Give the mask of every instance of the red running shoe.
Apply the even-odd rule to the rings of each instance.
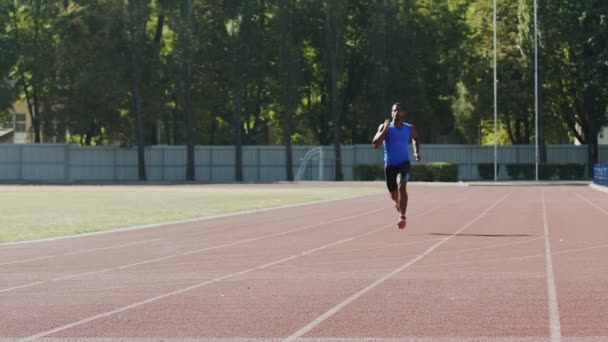
[[[406,218],[405,216],[401,216],[398,223],[398,228],[400,229],[404,229],[406,225]]]

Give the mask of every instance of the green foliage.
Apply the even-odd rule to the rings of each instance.
[[[363,164],[354,166],[354,179],[360,181],[365,181],[384,180],[384,166],[380,164],[373,164],[375,165],[367,164]]]
[[[535,175],[535,164],[506,164],[507,173],[510,178],[515,180],[530,179],[534,179]]]
[[[482,138],[481,145],[494,145],[495,141],[494,130],[494,123],[493,119],[489,119],[481,121],[481,130]],[[498,145],[506,145],[510,144],[507,130],[504,124],[498,119],[497,127],[497,141]]]
[[[608,21],[605,16],[608,11],[608,2],[597,0],[589,1],[565,1],[559,4],[549,1],[543,1],[541,28],[543,33],[541,43],[545,68],[544,86],[546,97],[544,101],[548,119],[556,126],[567,127],[570,134],[583,144],[596,145],[597,141],[595,135],[600,127],[608,123],[608,118],[605,114],[608,103]]]
[[[439,162],[430,163],[430,168],[433,175],[433,180],[440,182],[454,182],[458,181],[458,165],[454,163]]]
[[[580,180],[584,178],[585,165],[576,163],[564,163],[562,164],[539,164],[538,167],[539,179],[544,180]],[[535,179],[535,164],[508,164],[506,165],[508,176],[515,180],[530,180]]]
[[[14,39],[11,35],[8,25],[0,25],[0,113],[10,107],[12,103],[16,98],[16,83],[11,74],[11,70],[16,61],[16,48]],[[0,4],[0,23],[5,23],[9,22],[9,5],[3,1]]]
[[[481,179],[488,180],[493,180],[494,178],[494,163],[481,163],[477,165],[478,173]],[[500,164],[497,164],[497,174],[500,170]]]
[[[410,181],[432,182],[434,179],[434,174],[429,164],[412,164],[410,170]]]
[[[493,144],[493,88],[492,1],[482,0],[408,1],[255,1],[191,0],[192,12],[185,17],[188,0],[136,0],[141,9],[138,67],[140,71],[145,144],[185,144],[186,87],[191,93],[195,144],[234,144],[238,136],[244,144],[284,144],[289,137],[298,144],[329,145],[338,135],[342,144],[368,143],[395,100],[403,102],[424,143],[447,142]],[[33,116],[44,139],[62,141],[68,130],[75,142],[132,145],[135,141],[132,93],[133,69],[129,52],[128,1],[96,0],[69,0],[61,1],[0,1],[0,108],[7,108],[17,97],[30,99]],[[584,143],[592,142],[592,130],[608,123],[605,113],[608,106],[608,19],[608,2],[599,0],[564,2],[539,1],[540,59],[545,132],[547,143],[568,143],[575,137]],[[534,138],[532,0],[498,2],[498,96],[499,144],[529,144]],[[191,65],[192,83],[184,85],[184,65]]]
[[[435,163],[421,164],[416,163],[411,165],[410,170],[410,181],[433,182],[454,182],[458,180],[458,165],[453,163],[446,163],[439,162]],[[354,167],[354,179],[363,181],[380,180],[384,180],[384,165],[380,164],[361,164]]]
[[[559,179],[566,180],[580,180],[585,178],[585,165],[577,163],[567,163],[563,164],[558,164],[558,171]]]

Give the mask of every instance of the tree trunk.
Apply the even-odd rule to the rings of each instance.
[[[138,167],[138,179],[141,181],[147,181],[145,162],[145,155],[144,144],[142,104],[141,87],[141,60],[140,55],[141,29],[139,26],[139,5],[138,0],[129,0],[130,27],[131,39],[131,63],[133,75],[133,98],[136,117],[136,137],[137,145]]]
[[[341,146],[340,139],[341,127],[340,123],[341,113],[339,80],[342,69],[342,53],[343,46],[342,41],[343,19],[342,15],[343,7],[341,9],[342,3],[336,3],[332,2],[327,2],[327,38],[330,55],[330,101],[333,120],[333,141],[335,158],[334,171],[335,171],[334,178],[337,182],[343,180],[341,157]]]
[[[598,161],[598,138],[597,140],[598,133],[597,124],[598,124],[594,93],[592,89],[586,89],[584,92],[584,107],[589,119],[588,126],[587,146],[588,148],[588,175],[593,178],[593,167]],[[593,85],[589,86],[593,88]]]
[[[293,157],[291,136],[292,134],[292,123],[293,97],[294,97],[292,84],[293,80],[293,69],[292,65],[293,56],[291,39],[292,39],[290,20],[292,3],[291,0],[279,1],[280,10],[279,11],[279,30],[281,39],[279,55],[280,61],[280,78],[282,87],[283,131],[283,138],[286,149],[286,181],[294,181],[293,168]]]
[[[191,88],[192,72],[191,63],[189,60],[185,62],[184,71],[184,100],[186,119],[187,150],[186,181],[195,181],[195,167],[194,144],[194,117],[191,96]]]
[[[233,113],[233,119],[235,134],[235,181],[243,181],[242,151],[242,123],[241,119],[242,101],[242,87],[239,82],[235,87],[234,94],[235,92],[235,107]]]
[[[184,62],[184,71],[183,75],[184,79],[184,108],[186,116],[186,129],[187,151],[186,178],[187,181],[194,181],[195,179],[194,141],[194,118],[191,95],[192,77],[192,67],[190,46],[191,36],[190,34],[191,30],[192,0],[185,0],[185,21],[184,28],[182,35]]]

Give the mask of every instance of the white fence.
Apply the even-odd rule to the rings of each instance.
[[[103,147],[89,147],[65,144],[0,144],[0,182],[126,182],[137,181],[137,148]],[[493,163],[494,150],[492,146],[464,145],[421,145],[421,152],[424,162],[453,162],[459,164],[459,179],[464,180],[478,180],[477,163]],[[267,182],[284,181],[286,177],[286,154],[284,146],[244,146],[243,151],[243,176],[245,182]],[[196,146],[195,151],[195,167],[196,181],[204,183],[226,183],[235,181],[235,146]],[[180,182],[185,180],[186,146],[153,146],[146,148],[145,154],[148,182]],[[342,147],[342,164],[344,180],[354,180],[354,166],[362,164],[382,164],[383,156],[382,149],[374,149],[368,145],[349,145]],[[333,146],[322,146],[323,161],[316,157],[311,158],[302,170],[302,180],[329,180],[333,180],[335,161]],[[587,159],[587,146],[559,145],[549,145],[547,149],[549,163],[561,163],[572,162],[585,164]],[[509,163],[534,163],[534,146],[498,146],[498,163],[502,165]],[[318,146],[293,146],[293,175],[298,171],[307,152]],[[601,145],[599,163],[608,163],[608,145]],[[508,179],[505,168],[500,168],[499,179]]]

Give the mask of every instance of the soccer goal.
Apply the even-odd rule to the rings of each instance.
[[[318,157],[318,180],[323,182],[323,167],[324,169],[323,160],[323,151],[322,146],[318,146],[311,149],[307,151],[307,152],[303,158],[295,177],[295,181],[301,181],[303,175],[309,162],[313,159],[314,155]]]

